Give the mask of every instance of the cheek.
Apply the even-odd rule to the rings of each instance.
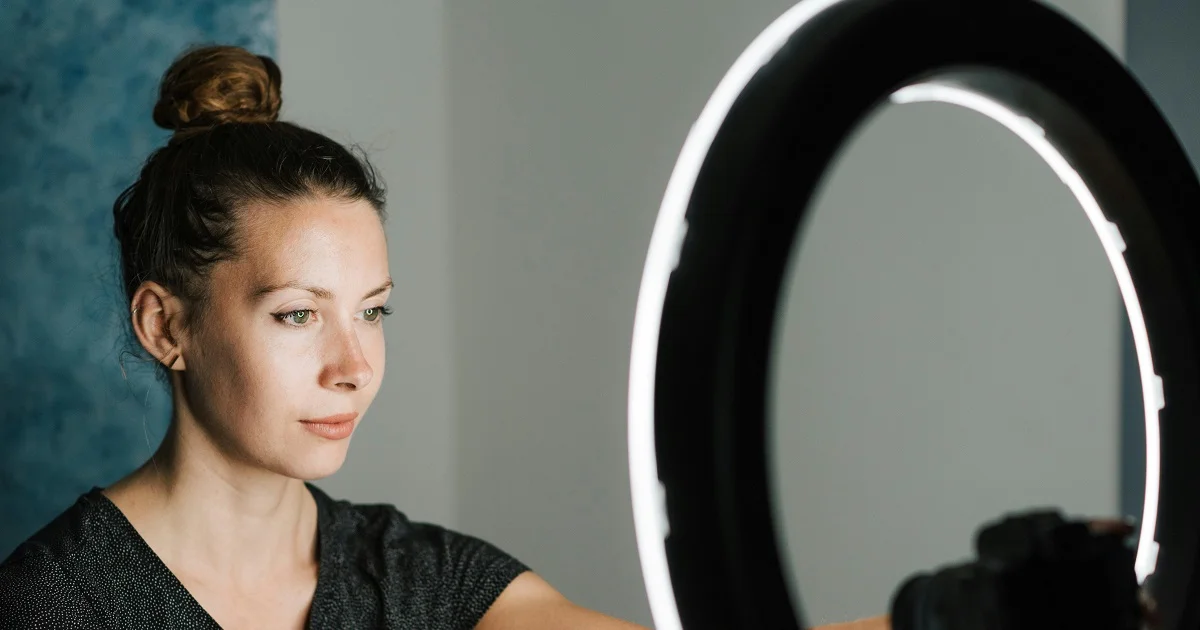
[[[362,348],[365,357],[373,372],[373,378],[372,387],[374,391],[378,390],[385,372],[386,362],[386,344],[384,335],[382,330],[377,330],[371,336],[363,339]]]
[[[205,345],[198,376],[205,381],[210,395],[223,399],[222,406],[235,405],[240,412],[232,415],[262,415],[272,408],[286,405],[312,360],[304,357],[311,352],[307,344],[302,345],[293,336],[255,327],[248,327],[232,334],[233,329],[227,328],[225,334],[209,339]]]
[[[250,351],[246,361],[253,366],[256,381],[263,390],[285,395],[293,395],[301,389],[311,389],[317,382],[323,363],[319,341],[306,332],[281,329],[263,331],[259,338],[249,340]]]

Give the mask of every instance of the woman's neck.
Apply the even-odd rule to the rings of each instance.
[[[236,462],[223,454],[205,435],[174,423],[154,457],[135,472],[104,492],[118,506],[158,556],[174,572],[198,581],[221,580],[233,586],[251,587],[284,576],[316,568],[316,503],[302,481]]]

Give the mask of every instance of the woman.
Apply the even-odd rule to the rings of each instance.
[[[110,487],[89,492],[0,564],[0,628],[246,628],[545,629],[600,630],[639,627],[575,606],[524,565],[487,542],[430,524],[413,523],[391,506],[337,502],[304,481],[326,477],[342,466],[350,438],[377,393],[384,374],[384,320],[392,287],[383,225],[385,195],[369,164],[324,135],[278,120],[281,73],[272,60],[235,47],[205,47],[182,55],[165,73],[153,119],[175,135],[146,161],[137,181],[115,201],[114,217],[133,336],[158,365],[173,394],[172,423],[159,449],[142,467]],[[829,630],[888,630],[887,617],[825,627]]]
[[[172,422],[160,448],[142,467],[110,487],[89,492],[0,564],[0,626],[22,628],[473,628],[635,628],[623,622],[575,606],[517,560],[481,540],[432,525],[411,522],[392,506],[337,502],[304,481],[332,475],[343,463],[351,436],[377,393],[384,375],[384,319],[392,286],[384,230],[384,194],[369,165],[326,136],[278,120],[281,72],[272,60],[234,47],[205,47],[182,55],[165,73],[153,119],[175,135],[146,161],[138,179],[113,205],[133,335],[165,375],[173,396]]]

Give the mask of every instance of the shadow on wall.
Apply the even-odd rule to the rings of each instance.
[[[127,315],[112,228],[111,204],[122,189],[133,182],[143,160],[168,137],[150,121],[159,78],[174,57],[190,45],[219,41],[274,55],[276,25],[273,0],[5,0],[0,3],[0,135],[5,147],[0,157],[0,306],[0,453],[0,559],[90,488],[110,484],[143,462],[161,438],[169,415],[169,399],[150,367],[128,352]]]

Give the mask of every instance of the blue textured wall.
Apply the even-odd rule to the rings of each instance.
[[[119,191],[132,182],[144,158],[167,137],[150,122],[158,79],[174,57],[189,45],[216,42],[245,46],[258,53],[275,54],[275,21],[273,0],[1,0],[0,5],[0,277],[0,559],[90,487],[112,483],[144,461],[161,438],[169,412],[169,399],[147,366],[125,353],[126,379],[120,366],[126,346],[127,307],[121,294],[110,207]]]

